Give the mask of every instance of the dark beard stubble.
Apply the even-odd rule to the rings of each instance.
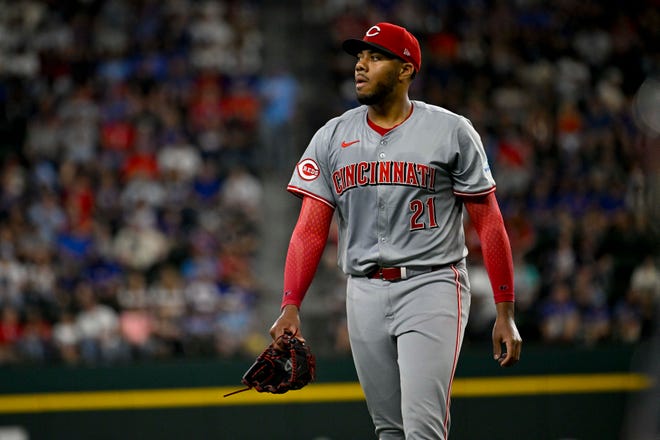
[[[380,104],[389,96],[393,93],[396,82],[396,75],[393,71],[385,80],[376,84],[375,90],[371,93],[362,95],[357,91],[357,99],[360,104],[369,105]]]

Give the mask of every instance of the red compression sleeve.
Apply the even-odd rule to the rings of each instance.
[[[282,302],[282,307],[292,304],[299,308],[308,289],[311,284],[326,245],[327,240],[334,210],[329,206],[310,197],[304,197],[299,217],[291,237],[287,254],[284,273],[284,292]]]
[[[482,252],[486,269],[492,286],[495,302],[514,302],[514,283],[512,254],[509,240],[494,192],[483,197],[465,198],[464,203],[481,241]]]

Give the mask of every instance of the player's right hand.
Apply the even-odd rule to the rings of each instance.
[[[287,334],[291,336],[294,336],[298,339],[304,342],[305,340],[302,335],[300,329],[299,309],[294,305],[286,305],[279,316],[271,327],[270,332],[272,339],[278,343],[284,339],[283,336]]]

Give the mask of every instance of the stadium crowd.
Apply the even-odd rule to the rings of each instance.
[[[264,67],[261,2],[182,0],[160,2],[149,0],[0,1],[0,363],[101,363],[194,356],[239,356],[250,352],[251,337],[266,330],[255,318],[256,305],[264,291],[254,275],[254,261],[261,241],[259,209],[263,195],[261,151],[271,132],[290,117],[277,88],[289,97],[296,85],[269,75]],[[423,48],[422,73],[415,79],[412,96],[468,116],[482,136],[498,185],[498,195],[514,250],[519,328],[525,340],[554,344],[636,343],[649,336],[657,323],[660,300],[658,233],[649,199],[651,176],[659,170],[653,151],[660,128],[644,126],[634,112],[636,93],[647,78],[657,75],[660,58],[650,42],[660,40],[660,13],[654,2],[580,1],[457,1],[317,0],[304,3],[302,26],[325,34],[304,44],[320,44],[315,67],[331,73],[328,84],[314,84],[328,93],[324,118],[355,105],[352,82],[353,61],[339,50],[342,39],[360,35],[373,23],[385,20],[404,24],[418,36]],[[489,333],[494,313],[488,280],[479,258],[478,240],[467,223],[474,300],[467,338],[476,340]],[[337,310],[328,336],[336,340],[337,354],[346,353],[342,315]],[[298,152],[284,159],[294,164]]]

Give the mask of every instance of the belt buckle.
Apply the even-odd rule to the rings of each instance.
[[[407,278],[407,273],[405,267],[400,268],[394,267],[379,267],[379,268],[376,274],[378,278],[385,281],[389,281],[393,282],[405,279]],[[392,274],[387,276],[386,273],[394,271],[398,271],[397,275]]]

